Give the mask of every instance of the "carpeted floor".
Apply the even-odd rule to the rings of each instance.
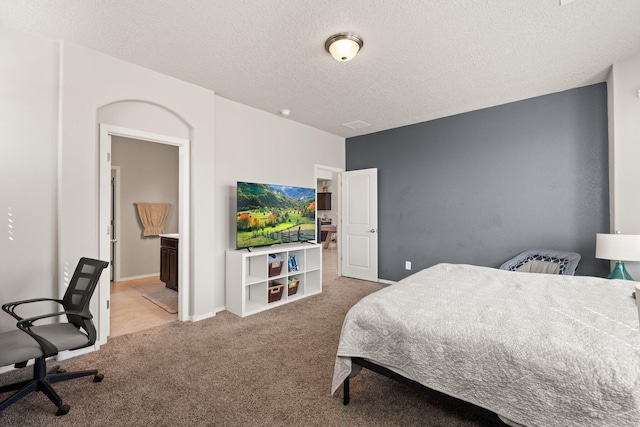
[[[342,405],[342,391],[330,396],[334,359],[343,319],[349,308],[362,297],[381,288],[380,284],[345,278],[332,278],[324,281],[322,294],[244,318],[223,312],[213,318],[194,323],[174,322],[143,331],[110,339],[99,351],[62,362],[61,366],[69,371],[96,368],[106,375],[102,383],[93,383],[89,377],[56,384],[55,388],[71,409],[67,415],[56,418],[54,405],[40,393],[30,395],[0,414],[0,425],[19,426],[265,426],[489,426],[489,422],[472,413],[368,371],[364,371],[351,381],[351,403],[346,407]],[[0,375],[0,385],[30,375],[30,367]]]

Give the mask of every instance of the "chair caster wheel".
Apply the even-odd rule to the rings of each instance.
[[[59,368],[61,367],[57,365],[56,366],[52,366],[48,371],[47,373],[51,375],[61,373],[66,373],[67,371],[63,369]]]
[[[58,409],[55,415],[57,416],[61,416],[65,415],[69,412],[70,408],[70,406],[65,404],[62,404]]]
[[[94,377],[93,382],[101,382],[103,380],[104,376],[104,374],[96,374]]]

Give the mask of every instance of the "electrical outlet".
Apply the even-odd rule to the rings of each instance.
[[[411,268],[411,261],[405,261],[405,269],[407,270],[411,270],[412,266]]]

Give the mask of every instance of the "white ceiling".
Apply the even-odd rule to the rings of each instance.
[[[605,81],[611,64],[640,52],[640,0],[561,0],[521,0],[79,0],[0,0],[0,24],[49,38],[69,41],[210,89],[218,95],[271,113],[290,108],[290,119],[345,137],[365,134]],[[364,38],[364,47],[355,59],[340,64],[324,50],[324,42],[333,33],[352,31]],[[372,125],[353,131],[342,124],[360,120]]]

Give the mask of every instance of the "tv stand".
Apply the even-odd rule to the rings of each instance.
[[[308,297],[322,292],[322,246],[317,244],[309,242],[304,244],[286,244],[269,247],[255,247],[249,252],[234,250],[226,250],[226,272],[225,289],[226,293],[225,304],[228,311],[238,316],[243,317],[263,311]],[[270,255],[275,255],[282,262],[280,270],[269,266]],[[298,269],[290,270],[288,262],[291,256],[296,258]],[[274,300],[273,292],[278,285],[284,285],[278,300]],[[289,289],[295,283],[297,287]]]

